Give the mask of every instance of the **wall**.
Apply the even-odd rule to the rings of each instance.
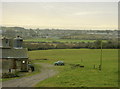
[[[12,68],[14,68],[14,64],[16,64],[16,70],[18,71],[22,70],[21,69],[21,61],[17,59],[2,59],[2,73],[6,73],[9,72],[9,69],[12,69],[11,72],[15,71],[15,69]]]

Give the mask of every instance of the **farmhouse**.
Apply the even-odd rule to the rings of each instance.
[[[0,47],[0,54],[2,54],[2,56],[0,56],[1,61],[0,59],[1,62],[2,60],[2,73],[13,72],[17,70],[18,71],[27,71],[28,67],[27,69],[28,60],[27,49],[22,47],[23,39],[19,36],[15,37],[17,38],[11,39],[4,37],[1,38]]]

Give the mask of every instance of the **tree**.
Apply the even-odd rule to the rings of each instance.
[[[95,48],[100,49],[101,48],[101,44],[102,40],[97,40],[94,42]]]

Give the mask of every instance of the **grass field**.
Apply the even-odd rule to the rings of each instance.
[[[65,62],[65,66],[56,66],[55,69],[57,69],[59,72],[60,73],[51,78],[49,78],[37,84],[36,87],[117,87],[118,85],[118,50],[116,49],[104,49],[103,52],[103,60],[102,71],[99,71],[98,68],[100,61],[100,49],[57,49],[53,50],[45,50],[33,51],[29,51],[29,53],[30,59],[34,59],[31,61],[36,62],[43,62],[52,64],[56,61],[61,60]],[[86,67],[82,68],[74,68],[70,65],[72,64],[78,64],[78,63],[83,65]],[[37,59],[42,59],[45,58],[49,60],[34,60]],[[94,70],[94,66],[95,64],[96,68]]]
[[[23,40],[27,42],[29,41],[30,42],[64,42],[62,43],[69,42],[67,43],[76,42],[94,42],[96,40],[84,40],[72,39],[56,39],[44,38],[38,38],[40,39],[35,39]],[[105,41],[105,40],[104,39],[104,41]]]

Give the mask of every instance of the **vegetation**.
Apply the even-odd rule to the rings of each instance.
[[[37,87],[117,87],[118,85],[118,50],[116,49],[103,49],[103,63],[101,72],[99,69],[100,61],[100,49],[55,49],[53,50],[48,50],[30,51],[29,54],[30,58],[34,63],[37,62],[43,62],[52,64],[57,61],[60,60],[64,61],[65,62],[65,66],[55,66],[55,67],[59,72],[60,73],[51,78],[49,78],[43,81],[38,83],[36,86]],[[74,65],[83,65],[84,67],[82,68],[78,66],[77,67]],[[49,59],[47,60],[36,60],[34,59]]]
[[[86,40],[72,39],[60,39],[46,38],[37,38],[39,39],[35,38],[37,39],[28,39],[23,41],[28,42],[39,42],[44,43],[42,42],[47,43],[49,42],[54,43],[58,43],[56,42],[61,43],[71,43],[72,41],[72,43],[85,42],[93,42],[97,40]],[[106,41],[105,39],[104,41]]]
[[[2,78],[10,78],[19,77],[18,73],[2,73]]]
[[[101,41],[102,43],[102,48],[107,49],[116,49],[120,48],[120,46],[118,40],[101,40],[103,41],[99,40],[76,40],[70,39],[72,40],[68,39],[59,39],[61,40],[57,39],[59,40],[49,39],[51,40],[47,39],[36,39],[34,40],[35,39],[31,40],[24,41],[24,47],[27,48],[29,49],[27,50],[40,50],[55,49],[76,49],[85,48],[96,49],[100,49],[101,47]]]

